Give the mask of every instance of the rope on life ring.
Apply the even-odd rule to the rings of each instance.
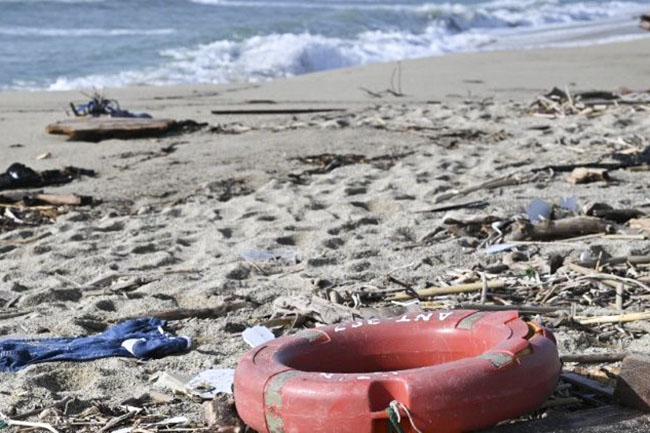
[[[413,430],[417,433],[423,433],[416,426],[408,409],[405,405],[401,403],[394,399],[389,405],[389,406],[386,410],[388,418],[395,433],[405,433],[403,429],[400,424],[401,420],[400,410],[404,411],[408,418],[411,426]]]

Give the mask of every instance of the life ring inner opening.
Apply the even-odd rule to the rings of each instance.
[[[483,326],[482,332],[425,326],[406,326],[387,335],[381,332],[365,332],[373,328],[354,329],[339,333],[330,333],[328,341],[319,343],[304,340],[291,345],[276,353],[276,360],[291,369],[308,372],[339,373],[366,373],[405,370],[442,364],[480,355],[493,348],[512,334],[508,327],[502,325],[498,327],[491,327],[488,333]]]

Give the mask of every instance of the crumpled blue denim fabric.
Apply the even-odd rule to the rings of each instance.
[[[84,337],[67,337],[36,339],[18,339],[0,340],[0,371],[12,372],[33,364],[56,361],[85,361],[108,357],[158,358],[188,350],[191,345],[191,340],[187,337],[175,337],[164,332],[165,320],[154,318],[140,318],[123,322],[107,329],[103,333]]]

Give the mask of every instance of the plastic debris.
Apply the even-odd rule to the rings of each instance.
[[[242,337],[246,343],[253,347],[258,346],[274,339],[275,339],[274,334],[267,327],[263,326],[255,326],[251,328],[247,328],[242,334]]]
[[[516,243],[503,243],[501,244],[496,244],[484,249],[482,252],[486,254],[495,254],[503,252],[509,251],[517,247],[519,245]]]
[[[232,386],[234,382],[234,369],[210,369],[200,373],[189,381],[185,386],[191,393],[200,397],[203,399],[211,399],[221,393],[232,394]]]
[[[550,219],[552,211],[552,207],[545,201],[540,199],[535,199],[527,206],[525,211],[528,216],[529,220],[533,223],[537,223],[542,221],[546,221]]]
[[[70,103],[70,106],[75,116],[78,117],[88,116],[97,117],[104,115],[112,117],[141,118],[151,118],[152,116],[147,113],[137,113],[122,109],[117,100],[109,99],[97,92],[95,92],[89,101],[85,103],[77,105]]]
[[[562,208],[571,212],[576,212],[579,210],[578,203],[576,197],[572,196],[563,198],[558,202],[558,206]]]
[[[87,176],[94,177],[96,173],[92,170],[74,167],[66,167],[61,170],[47,170],[38,172],[20,163],[12,163],[4,173],[0,174],[0,190],[27,188],[38,188],[46,186],[63,184],[68,183],[77,178],[83,176]]]
[[[158,389],[173,391],[174,394],[188,394],[186,385],[188,381],[187,378],[180,375],[166,372],[163,372],[157,379],[153,386]]]

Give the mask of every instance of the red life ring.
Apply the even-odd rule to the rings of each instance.
[[[523,321],[515,311],[487,312],[457,310],[415,313],[389,319],[362,320],[303,331],[295,335],[279,338],[251,350],[240,360],[235,373],[234,392],[237,410],[243,421],[260,433],[381,433],[389,431],[388,408],[394,400],[408,411],[414,426],[422,432],[450,433],[465,432],[490,426],[503,420],[519,416],[536,408],[552,393],[561,369],[554,338],[548,330],[536,324]],[[402,416],[401,425],[404,431],[415,432],[407,416]]]

